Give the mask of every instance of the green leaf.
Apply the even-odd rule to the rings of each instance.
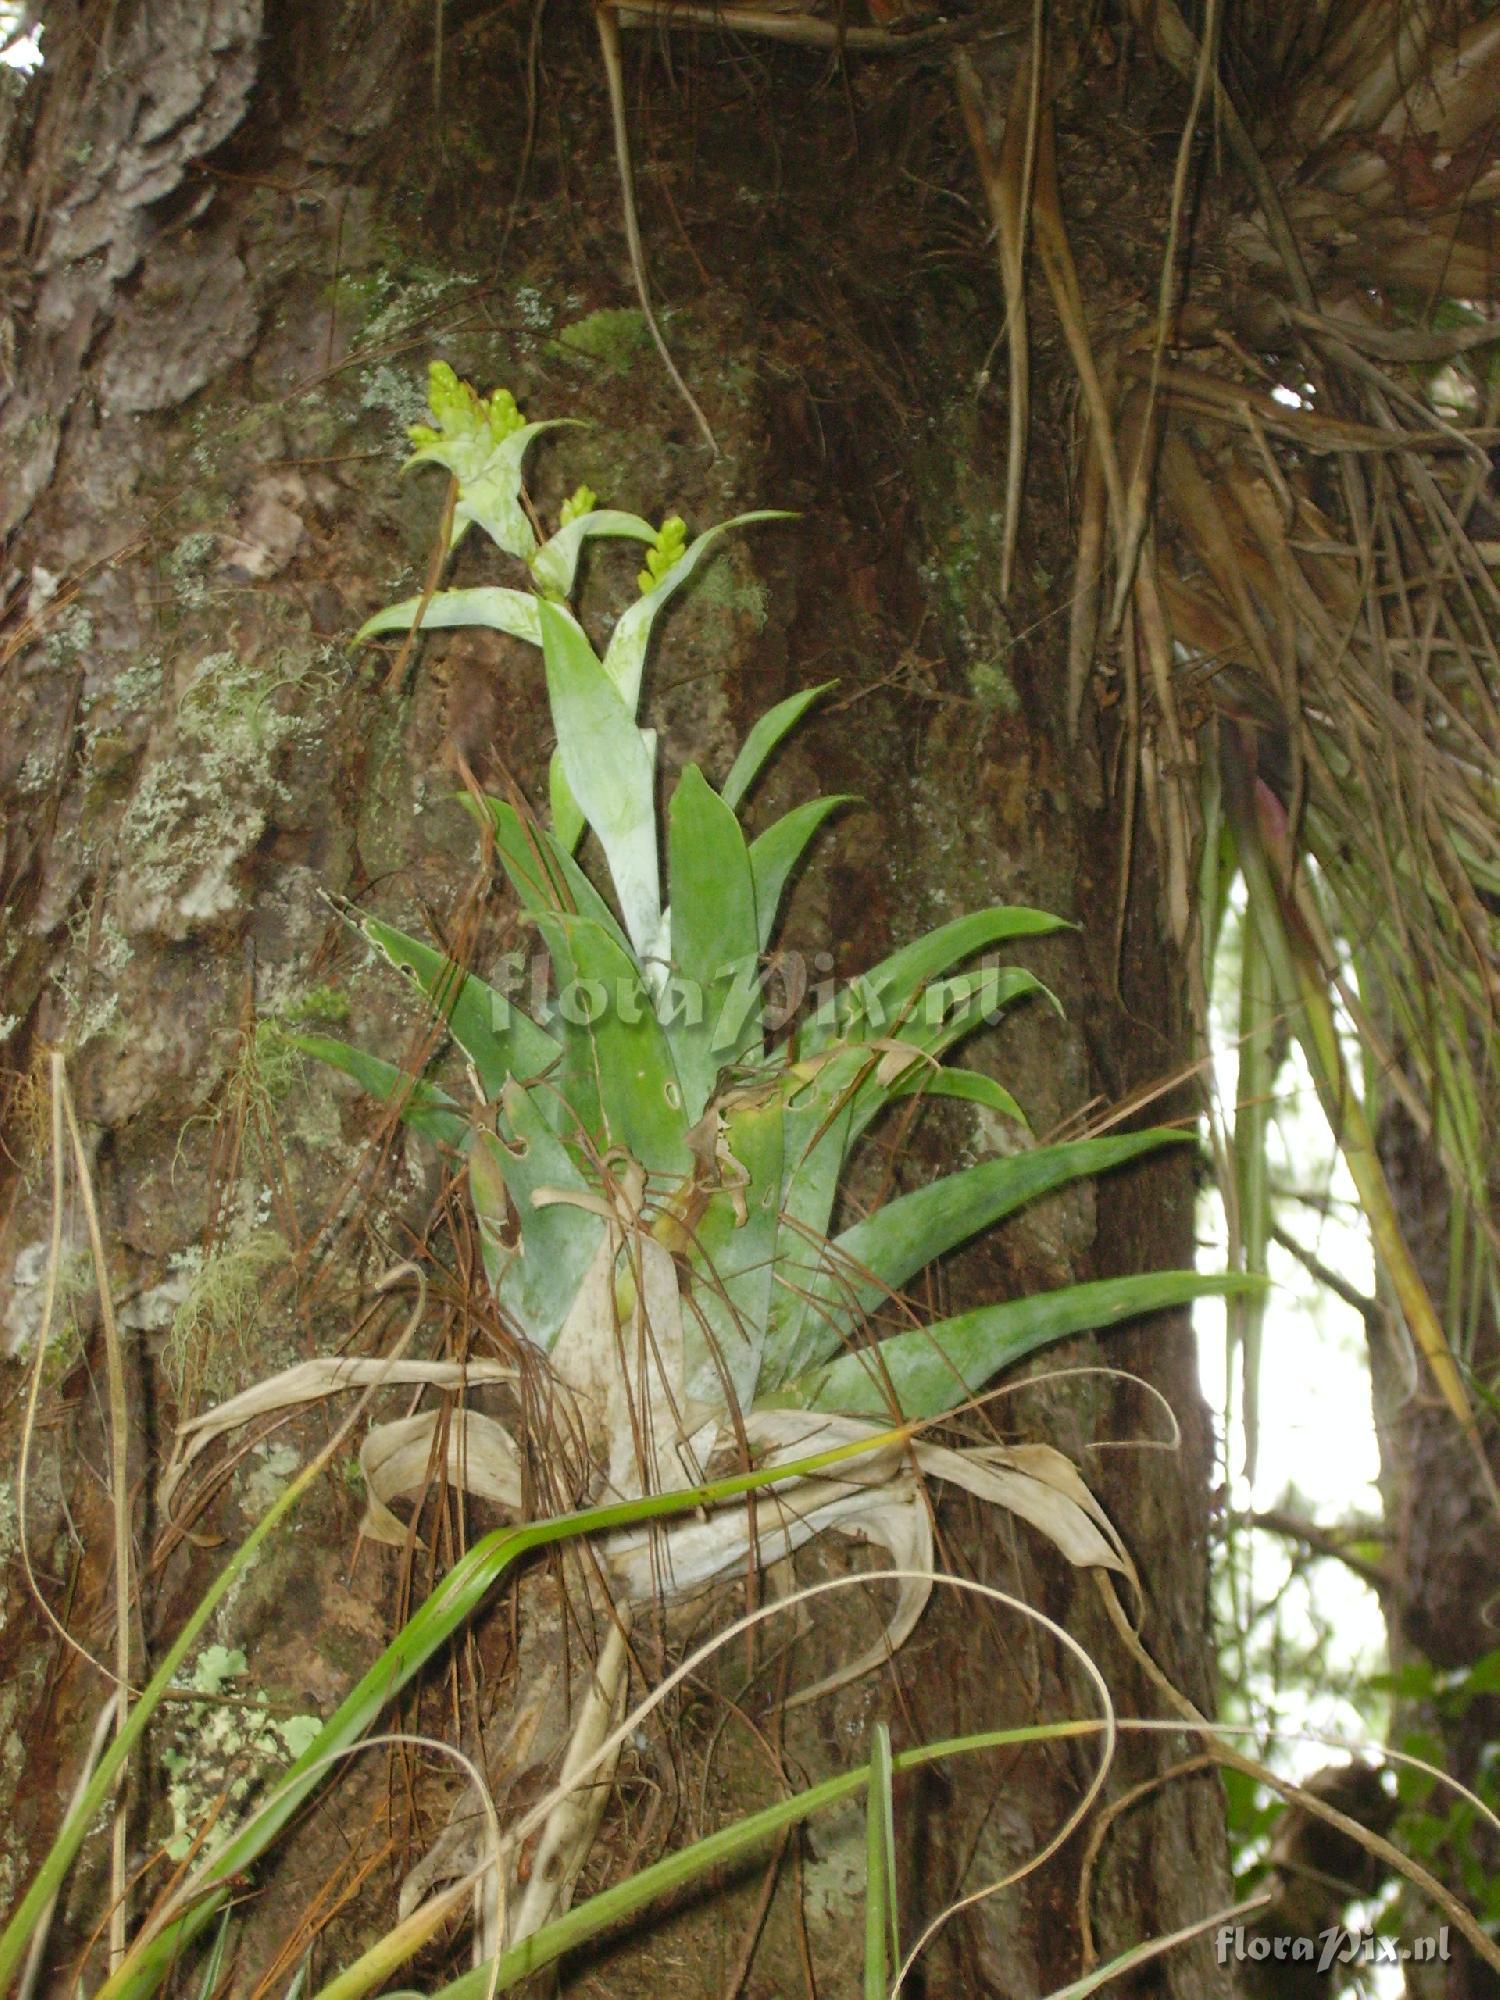
[[[866,1051],[843,1050],[818,1067],[807,1086],[792,1072],[785,1087],[791,1099],[784,1114],[784,1150],[783,1229],[777,1264],[779,1283],[773,1298],[770,1329],[762,1371],[763,1388],[775,1388],[804,1369],[822,1352],[817,1319],[810,1309],[812,1290],[822,1270],[833,1207],[850,1142],[852,1082],[868,1060]]]
[[[1435,1694],[1437,1687],[1437,1670],[1431,1663],[1424,1660],[1413,1660],[1392,1671],[1369,1675],[1363,1684],[1377,1692],[1388,1693],[1403,1701],[1416,1702],[1428,1700]]]
[[[882,1082],[884,1062],[870,1049],[854,1098],[850,1138],[852,1143],[890,1102],[930,1088],[937,1077],[961,1072],[934,1071],[933,1064],[1016,1001],[1036,993],[1056,1006],[1055,998],[1036,976],[1023,968],[991,966],[929,985],[908,1008],[896,1028],[895,1041],[914,1050],[913,1061],[905,1071]],[[969,1095],[968,1087],[960,1083],[954,1095]]]
[[[1470,1666],[1455,1673],[1444,1695],[1461,1707],[1478,1697],[1500,1695],[1500,1648],[1484,1654]]]
[[[1184,1142],[1190,1135],[1164,1128],[1136,1133],[1082,1140],[1027,1151],[960,1170],[892,1201],[843,1232],[830,1247],[825,1268],[811,1287],[810,1309],[822,1338],[803,1366],[845,1346],[860,1318],[881,1306],[929,1263],[1027,1204],[1081,1177],[1102,1173],[1164,1145]]]
[[[498,1136],[481,1131],[470,1154],[470,1179],[487,1249],[486,1266],[491,1271],[490,1245],[499,1249],[491,1280],[501,1305],[532,1344],[547,1352],[553,1345],[597,1249],[605,1225],[601,1216],[569,1202],[534,1206],[531,1195],[540,1188],[561,1188],[587,1194],[590,1185],[554,1131],[535,1093],[510,1082],[502,1101],[502,1127]],[[519,1228],[519,1245],[510,1248],[498,1239],[497,1226],[505,1220],[505,1207],[496,1199],[493,1178],[502,1180]]]
[[[487,433],[442,437],[418,447],[406,464],[438,463],[451,471],[460,483],[449,547],[456,545],[471,523],[477,523],[504,552],[528,561],[537,550],[536,536],[521,501],[522,462],[532,440],[547,429],[579,424],[577,419],[556,419],[526,424],[498,440]]]
[[[631,1874],[613,1887],[599,1892],[492,1959],[463,1974],[433,1995],[431,2000],[489,2000],[490,1993],[510,1990],[599,1934],[618,1929],[653,1902],[681,1891],[685,1886],[728,1869],[815,1813],[856,1796],[870,1781],[870,1766],[859,1766],[747,1816]],[[920,1770],[957,1754],[1063,1741],[1095,1730],[1095,1724],[1069,1721],[993,1731],[927,1744],[891,1755],[893,1773]]]
[[[604,1146],[621,1144],[650,1172],[677,1177],[690,1172],[694,1161],[687,1145],[682,1091],[672,1056],[635,960],[599,925],[586,918],[543,911],[536,920],[558,967],[570,966],[572,990],[560,990],[555,1026],[565,1033],[564,1075],[570,1079],[581,1076],[597,1090],[601,1125],[594,1135]]]
[[[758,1036],[758,1013],[749,1013],[730,1042],[724,1040],[723,1012],[736,980],[752,974],[758,951],[755,896],[750,863],[742,831],[732,809],[713,791],[696,765],[686,766],[670,803],[668,836],[672,965],[686,1003],[685,1018],[668,1028],[690,1125],[703,1114],[720,1068],[738,1058]]]
[[[989,946],[1021,937],[1044,935],[1070,926],[1051,914],[1019,906],[995,906],[945,924],[891,955],[866,974],[853,978],[839,998],[837,1012],[839,1038],[899,1033],[915,995],[941,974]]]
[[[555,836],[505,802],[489,796],[484,804],[494,835],[497,853],[526,913],[547,909],[588,917],[613,937],[622,950],[628,950],[627,940],[609,906],[580,867]]]
[[[549,802],[553,833],[559,845],[570,854],[575,850],[585,830],[585,818],[568,784],[559,751],[554,750],[549,760],[548,778]]]
[[[790,696],[772,708],[755,723],[742,746],[720,791],[720,795],[731,808],[737,808],[755,780],[768,757],[811,705],[837,683],[830,681]]]
[[[494,1531],[463,1554],[304,1750],[275,1781],[245,1824],[195,1872],[183,1911],[149,1935],[138,1936],[99,1994],[102,2000],[142,2000],[157,1989],[190,1942],[222,1907],[234,1878],[254,1865],[338,1764],[340,1752],[359,1740],[387,1705],[480,1608],[501,1576],[531,1552],[575,1538],[680,1516],[831,1469],[893,1442],[878,1436],[699,1486]],[[256,1558],[274,1529],[324,1468],[316,1459],[284,1490],[199,1601],[72,1807],[34,1879],[0,1934],[0,1987],[7,1987],[44,1912],[58,1894],[70,1864],[119,1782],[120,1773],[204,1626]],[[861,1771],[794,1805],[805,1812],[822,1799],[858,1790],[866,1775]],[[512,1981],[536,1956],[534,1938],[511,1951]],[[1006,1735],[1005,1740],[1040,1740],[1066,1724]],[[896,1767],[926,1761],[921,1753],[904,1753]],[[488,1988],[488,1967],[476,1974],[475,1993]],[[451,1992],[470,1991],[462,1979]]]
[[[755,892],[760,950],[764,950],[769,942],[786,882],[819,827],[836,808],[853,801],[853,795],[828,795],[796,807],[750,843],[749,853]]]
[[[731,1158],[725,1174],[744,1173],[744,1185],[714,1194],[696,1230],[689,1255],[694,1311],[684,1314],[685,1385],[689,1401],[723,1408],[727,1384],[739,1409],[750,1408],[757,1390],[771,1308],[781,1216],[783,1157],[783,1115],[780,1100],[737,1107],[725,1117],[724,1141]]]
[[[607,677],[578,625],[556,607],[542,600],[540,614],[548,684],[562,767],[569,789],[603,845],[628,933],[639,959],[645,960],[656,950],[661,913],[652,759],[630,712]]]
[[[891,1336],[870,1349],[844,1355],[795,1379],[774,1401],[832,1413],[889,1417],[894,1403],[908,1420],[937,1416],[983,1388],[999,1372],[1044,1347],[1073,1334],[1106,1328],[1128,1318],[1185,1304],[1202,1296],[1232,1296],[1254,1282],[1238,1274],[1210,1275],[1169,1270],[1097,1281],[975,1310],[924,1328]]]
[[[562,1051],[558,1042],[505,997],[431,947],[374,918],[362,918],[359,927],[396,968],[412,975],[435,1013],[446,1022],[450,1032],[473,1064],[486,1100],[497,1099],[507,1077],[534,1078],[555,1063]]]
[[[1248,919],[1240,925],[1241,973],[1238,1075],[1231,1157],[1235,1202],[1235,1243],[1238,1267],[1257,1277],[1266,1275],[1272,1223],[1268,1145],[1276,1074],[1279,1067],[1278,1028],[1280,1017],[1273,964],[1262,944],[1257,926]],[[1245,1479],[1254,1479],[1258,1452],[1258,1385],[1265,1303],[1263,1290],[1233,1300],[1227,1315],[1231,1384],[1234,1378],[1233,1360],[1238,1354],[1242,1383]]]
[[[467,1149],[474,1128],[455,1102],[438,1087],[390,1063],[338,1039],[284,1030],[285,1040],[298,1049],[346,1073],[378,1101],[396,1106],[403,1122],[425,1139],[461,1150]]]
[[[435,591],[422,613],[420,630],[476,626],[496,630],[541,647],[541,638],[536,595],[508,588],[486,586]],[[359,630],[353,642],[356,647],[389,631],[409,632],[422,604],[421,596],[411,597],[374,614]]]
[[[918,1095],[971,1102],[1026,1127],[1028,1123],[1024,1113],[1012,1094],[987,1074],[972,1070],[941,1067],[935,1069],[926,1063],[919,1063],[891,1085],[892,1099]]]
[[[532,556],[530,566],[539,587],[549,596],[562,598],[572,594],[580,554],[585,540],[600,537],[625,538],[654,544],[657,532],[649,522],[634,514],[602,508],[576,515],[561,526]]]
[[[696,538],[656,585],[620,615],[604,657],[604,668],[633,717],[637,706],[644,662],[654,618],[697,567],[703,557],[719,538],[733,528],[761,521],[795,518],[783,510],[760,510],[736,517],[712,528]]]
[[[852,1083],[852,1119],[848,1138],[852,1144],[891,1103],[931,1089],[937,1079],[950,1073],[934,1066],[980,1027],[994,1022],[1006,1008],[1027,995],[1039,994],[1056,1006],[1054,995],[1025,968],[988,966],[933,983],[908,1002],[903,1017],[892,1021],[893,1033],[864,1044],[858,1038],[849,1045],[861,1051],[863,1058]],[[817,1030],[830,1009],[822,1008],[803,1039],[814,1051],[826,1043]],[[902,1048],[912,1052],[905,1069],[893,1070]],[[973,1097],[971,1086],[960,1082],[950,1094]],[[1012,1098],[1001,1092],[1008,1101],[1002,1108],[1021,1116]],[[938,1083],[937,1095],[947,1088]]]

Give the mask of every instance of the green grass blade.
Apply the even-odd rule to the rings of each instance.
[[[431,2000],[484,2000],[493,1979],[495,1991],[504,1991],[658,1899],[744,1856],[820,1811],[856,1796],[870,1781],[870,1765],[862,1765],[758,1812],[642,1870],[624,1882],[597,1895],[502,1954],[497,1968],[492,1960],[438,1990]],[[1101,1725],[1092,1721],[1065,1721],[978,1733],[891,1754],[894,1775],[925,1768],[955,1756],[1031,1743],[1098,1735]]]
[[[211,2000],[219,1982],[231,1927],[232,1913],[227,1908],[222,1915],[219,1927],[207,1956],[198,1988],[198,2000]],[[285,2000],[293,2000],[293,1991],[289,1989]],[[294,1988],[305,1981],[305,1973],[302,1982],[294,1980]]]
[[[62,1824],[31,1885],[0,1935],[0,1992],[8,1989],[37,1921],[58,1893],[83,1841],[112,1796],[126,1764],[197,1641],[222,1602],[258,1558],[263,1544],[324,1468],[316,1460],[293,1479],[240,1546],[194,1608],[100,1760],[93,1777]],[[195,1930],[211,1919],[224,1901],[223,1892],[206,1905]]]

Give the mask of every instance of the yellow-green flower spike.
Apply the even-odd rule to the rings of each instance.
[[[576,490],[564,503],[561,510],[559,525],[565,527],[575,520],[595,510],[597,503],[597,495],[587,484],[580,484]]]
[[[422,424],[409,426],[409,436],[419,448],[447,439],[460,439],[487,433],[497,444],[524,426],[525,421],[510,391],[498,387],[487,397],[480,397],[470,384],[461,380],[446,362],[432,362],[429,371],[428,404],[437,426]]]
[[[674,515],[664,519],[654,546],[646,554],[646,567],[638,574],[637,583],[643,595],[653,589],[684,554],[686,546],[686,527],[682,518]]]

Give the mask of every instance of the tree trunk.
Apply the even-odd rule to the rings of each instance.
[[[1183,970],[1158,933],[1149,865],[1110,793],[1108,717],[1070,752],[1064,714],[1068,446],[1061,342],[1038,326],[1026,534],[1010,602],[998,598],[1006,406],[986,367],[1004,315],[946,57],[829,57],[707,30],[625,42],[646,252],[670,342],[719,439],[711,460],[633,313],[605,81],[587,15],[449,4],[445,11],[167,0],[48,14],[45,73],[10,100],[5,222],[16,303],[13,378],[0,415],[5,460],[4,995],[8,1107],[6,1451],[15,1462],[49,1240],[44,1052],[63,1046],[100,1199],[132,1393],[131,1471],[144,1652],[157,1656],[223,1552],[183,1541],[155,1492],[175,1421],[293,1359],[347,1343],[384,1265],[442,1242],[456,1207],[422,1143],[389,1133],[339,1083],[269,1063],[257,1019],[348,1012],[348,1038],[391,1054],[421,1041],[396,982],[360,960],[327,895],[442,937],[468,923],[502,946],[505,905],[476,884],[469,823],[450,801],[457,752],[486,779],[535,784],[549,749],[536,659],[464,636],[433,639],[393,688],[387,655],[347,652],[350,633],[379,606],[422,586],[441,494],[398,470],[431,355],[514,391],[529,415],[589,418],[538,461],[546,493],[583,477],[610,503],[705,524],[748,506],[796,507],[802,520],[738,537],[673,619],[646,696],[670,767],[691,756],[718,774],[749,719],[789,690],[836,677],[838,689],[768,781],[766,807],[826,790],[862,796],[799,886],[786,939],[852,973],[930,923],[998,899],[1055,910],[1083,927],[1033,952],[1068,1019],[1034,1008],[979,1051],[1044,1133],[1183,1070]],[[594,1876],[857,1758],[881,1715],[899,1743],[1091,1711],[1093,1696],[1054,1640],[1018,1617],[939,1597],[893,1667],[781,1722],[765,1672],[744,1695],[751,1730],[703,1692],[628,1761]],[[1156,1401],[1118,1375],[1041,1379],[974,1421],[1069,1452],[1124,1534],[1143,1576],[1145,1646],[1200,1706],[1213,1702],[1206,1594],[1208,1434],[1185,1324],[1174,1318],[1048,1360],[1132,1370],[1162,1391],[1183,1429],[1179,1451],[1101,1449],[1164,1434]],[[863,1824],[857,1815],[817,1823],[786,1852],[762,1928],[760,1872],[650,1922],[566,1975],[579,1994],[857,1992]],[[464,1532],[456,1502],[428,1510],[407,1559],[356,1546],[357,1500],[333,1480],[265,1559],[213,1631],[249,1661],[240,1689],[326,1713]],[[265,1876],[237,1934],[237,1991],[290,1974],[310,1940],[324,1977],[389,1914],[402,1865],[441,1825],[446,1794],[429,1772],[376,1775],[367,1759]],[[95,1653],[108,1646],[110,1539],[98,1381],[104,1355],[76,1204],[68,1213],[61,1332],[45,1373],[24,1530],[43,1596]],[[1024,1866],[1082,1794],[1098,1752],[1088,1741],[955,1765],[899,1794],[906,1936],[953,1899]],[[1049,1200],[938,1274],[953,1306],[1080,1278],[1191,1260],[1192,1172],[1182,1158]],[[15,1561],[6,1569],[3,1879],[19,1889],[43,1852],[105,1686],[42,1622]],[[1228,1902],[1218,1783],[1198,1773],[1153,1786],[1103,1843],[1088,1900],[1101,1956]],[[947,1924],[907,1991],[1044,1994],[1079,1971],[1080,1843]],[[1045,1610],[1090,1649],[1124,1714],[1161,1712],[1112,1634],[1093,1584],[1028,1533],[955,1505],[938,1522],[950,1563]],[[1163,185],[1146,107],[1105,105],[1063,97],[1061,168],[1103,266]],[[526,1689],[527,1633],[497,1613],[458,1649],[407,1719],[507,1717]],[[994,1136],[957,1107],[867,1163],[870,1188],[911,1185]],[[195,1527],[237,1541],[291,1463],[276,1442],[242,1458]],[[492,1353],[491,1328],[443,1254],[433,1266],[430,1351]],[[103,1854],[89,1849],[50,1947],[57,1992],[103,1906]],[[1186,1999],[1229,1990],[1205,1940],[1152,1967],[1142,1989]],[[173,1830],[160,1730],[131,1825],[139,1863]],[[1125,1739],[1110,1794],[1172,1770],[1181,1738]],[[194,1766],[179,1809],[208,1812],[223,1774]],[[490,580],[466,546],[459,580]]]
[[[1392,1666],[1415,1678],[1397,1713],[1396,1742],[1406,1742],[1486,1797],[1500,1715],[1492,1668],[1470,1678],[1470,1671],[1497,1658],[1494,1608],[1500,1600],[1500,1561],[1493,1508],[1475,1454],[1457,1444],[1451,1412],[1437,1403],[1424,1380],[1413,1386],[1407,1357],[1389,1336],[1371,1340],[1371,1366],[1394,1591],[1387,1606]],[[1385,1109],[1380,1132],[1382,1156],[1397,1201],[1404,1234],[1433,1297],[1447,1297],[1451,1197],[1432,1150],[1394,1099]],[[1491,1830],[1439,1790],[1423,1800],[1412,1834],[1429,1838],[1434,1869],[1464,1899],[1484,1908],[1500,1872],[1500,1847]],[[1500,1981],[1460,1937],[1447,1964],[1406,1969],[1412,2000],[1498,2000]],[[1468,1327],[1454,1326],[1455,1346],[1478,1383],[1494,1380],[1500,1348],[1492,1303],[1486,1295]],[[1492,1214],[1500,1192],[1500,1172],[1491,1172]],[[1413,1909],[1411,1930],[1421,1930],[1428,1913]]]

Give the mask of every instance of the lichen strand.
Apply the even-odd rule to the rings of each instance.
[[[183,1287],[183,1295],[174,1312],[162,1362],[174,1387],[180,1412],[195,1410],[205,1398],[219,1400],[234,1392],[271,1359],[265,1339],[252,1346],[269,1280],[288,1263],[287,1245],[279,1233],[253,1216],[209,1253],[196,1245],[172,1258],[170,1271]]]

